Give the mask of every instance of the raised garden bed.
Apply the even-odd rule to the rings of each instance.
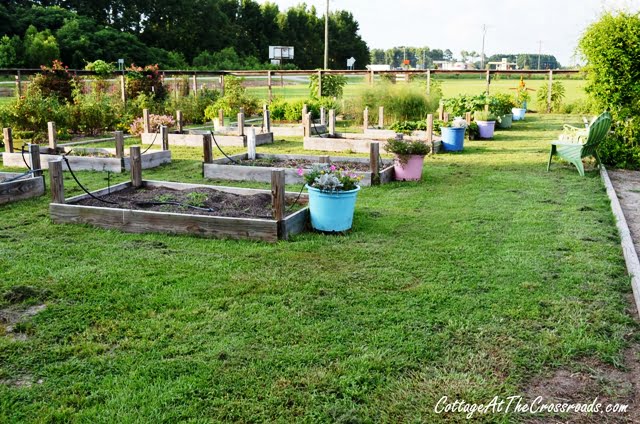
[[[131,181],[93,192],[92,195],[103,200],[98,200],[87,194],[65,199],[61,175],[61,161],[52,162],[51,181],[54,201],[50,205],[50,215],[54,223],[82,223],[104,228],[136,233],[157,232],[161,233],[194,235],[203,237],[260,240],[271,242],[288,239],[292,235],[305,231],[308,221],[307,195],[284,191],[284,170],[272,170],[272,190],[266,190],[142,180],[139,165],[134,164]],[[292,205],[298,209],[290,211]]]
[[[47,148],[41,149],[41,159],[42,169],[48,169],[49,161],[61,158],[63,154],[68,158],[69,164],[74,171],[107,171],[118,173],[129,171],[131,166],[131,161],[129,156],[118,157],[116,154],[116,149],[102,148],[59,147],[55,150]],[[171,152],[167,150],[150,150],[142,155],[142,168],[147,169],[154,168],[167,163],[171,163]],[[28,163],[30,167],[29,159],[24,160],[21,152],[14,153],[3,153],[3,166],[8,167],[27,168]],[[64,170],[68,170],[65,164]]]
[[[168,133],[168,144],[171,146],[202,147],[204,139],[210,132],[201,131],[193,130],[186,133]],[[214,136],[217,142],[220,146],[233,147],[246,147],[249,130],[242,134],[233,134],[229,132],[214,132]],[[255,133],[256,145],[271,144],[274,142],[274,133]],[[151,144],[155,138],[159,136],[154,133],[142,133],[141,138],[143,144]]]
[[[337,132],[336,136],[324,135],[320,136],[304,137],[303,142],[303,146],[305,150],[327,151],[340,152],[346,151],[358,153],[365,153],[370,151],[370,147],[372,143],[381,143],[383,149],[386,144],[386,140],[379,140],[371,138],[365,138],[363,139],[350,135],[346,137],[339,137]],[[425,141],[430,147],[430,154],[435,154],[440,152],[442,143],[440,139],[434,139]]]
[[[389,160],[381,160],[369,158],[337,157],[302,155],[276,155],[256,154],[256,160],[249,160],[247,153],[230,156],[236,163],[225,157],[203,164],[203,174],[205,178],[219,180],[269,182],[271,178],[271,171],[275,168],[282,168],[285,172],[286,184],[301,184],[304,180],[298,173],[299,168],[308,169],[312,168],[313,164],[322,163],[330,163],[340,168],[350,170],[362,177],[361,186],[369,186],[377,183],[384,184],[393,180],[393,162]]]
[[[15,201],[27,199],[43,195],[45,191],[44,178],[40,175],[0,172],[0,205],[10,203]]]

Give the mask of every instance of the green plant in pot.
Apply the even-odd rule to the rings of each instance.
[[[477,123],[479,131],[479,138],[489,139],[493,138],[495,127],[496,122],[496,118],[494,114],[489,111],[476,111],[474,114],[474,121]]]
[[[491,100],[491,110],[497,117],[497,127],[501,129],[509,129],[512,125],[513,115],[512,110],[516,105],[513,99],[509,94],[503,93],[492,95]]]
[[[394,169],[395,179],[401,181],[420,180],[422,176],[422,172],[424,161],[424,157],[430,152],[430,147],[422,141],[417,140],[413,141],[409,140],[404,140],[401,136],[394,139],[389,139],[384,148],[386,151],[395,155],[394,162]]]
[[[343,232],[351,229],[354,215],[357,195],[360,190],[359,182],[361,178],[349,170],[339,169],[333,164],[315,164],[312,169],[306,172],[302,168],[298,169],[298,174],[304,178],[309,195],[309,207],[312,227],[317,230],[325,232]]]

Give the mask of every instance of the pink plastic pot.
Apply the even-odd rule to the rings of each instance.
[[[395,180],[402,181],[417,180],[421,180],[424,160],[424,155],[411,155],[404,158],[408,160],[404,164],[397,155],[394,162]]]

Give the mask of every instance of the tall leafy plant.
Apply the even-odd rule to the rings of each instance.
[[[640,68],[638,64],[640,60],[640,15],[623,12],[615,13],[606,13],[587,29],[579,43],[579,49],[585,60],[588,83],[586,89],[600,110],[608,109],[611,113],[614,121],[614,136],[607,139],[600,149],[602,160],[611,165],[640,168],[640,95]]]

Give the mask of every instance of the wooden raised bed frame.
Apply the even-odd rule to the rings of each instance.
[[[0,172],[0,205],[2,205],[43,195],[45,191],[44,179],[39,162],[39,147],[36,145],[30,145],[29,151],[32,158],[31,161],[35,166],[31,174]],[[14,179],[19,176],[23,176],[22,178]]]
[[[367,186],[390,183],[395,175],[392,161],[386,160],[380,160],[378,143],[373,141],[370,145],[370,158],[339,157],[300,155],[256,154],[256,159],[267,158],[273,158],[287,160],[301,159],[319,163],[344,162],[352,162],[367,163],[371,166],[369,171],[353,171],[362,178],[360,186]],[[233,164],[231,160],[225,157],[214,160],[211,153],[212,148],[207,146],[205,141],[205,149],[203,167],[203,178],[218,180],[245,181],[270,182],[272,167],[241,165]],[[286,183],[291,184],[300,184],[304,182],[303,177],[297,174],[297,169],[291,168],[284,168]],[[231,156],[229,157],[234,160],[247,160],[249,156],[245,153]],[[381,162],[383,169],[379,169]]]
[[[72,171],[107,171],[117,173],[125,172],[131,170],[131,157],[125,156],[123,132],[119,131],[115,132],[115,148],[94,148],[74,147],[70,148],[64,147],[58,147],[55,137],[55,125],[49,124],[49,147],[41,151],[40,156],[41,169],[48,169],[49,162],[61,158],[60,149],[64,152],[82,151],[88,154],[101,154],[115,156],[109,157],[75,156],[71,154],[66,156]],[[159,151],[149,151],[142,155],[142,169],[154,168],[163,164],[171,163],[171,153],[166,147]],[[13,152],[12,142],[10,148],[3,155],[3,165],[7,167],[28,168],[21,152]],[[68,170],[66,164],[63,169]],[[34,166],[29,162],[30,167]]]
[[[292,235],[302,232],[307,226],[309,213],[307,206],[286,217],[286,198],[294,200],[299,193],[286,193],[284,189],[284,171],[277,169],[272,170],[272,190],[262,190],[157,181],[142,180],[139,158],[139,146],[131,147],[131,156],[134,160],[131,173],[131,181],[93,192],[92,195],[98,196],[119,191],[129,187],[162,187],[180,190],[196,188],[211,188],[222,191],[243,195],[262,193],[270,193],[272,197],[274,219],[241,218],[199,215],[113,208],[78,205],[78,201],[88,198],[86,194],[65,199],[62,174],[62,161],[58,160],[51,163],[50,172],[53,201],[50,205],[50,216],[54,223],[81,223],[109,229],[117,229],[125,232],[140,233],[160,233],[192,235],[210,238],[222,238],[256,240],[271,242],[288,239]],[[303,194],[298,201],[307,202],[308,197]]]

